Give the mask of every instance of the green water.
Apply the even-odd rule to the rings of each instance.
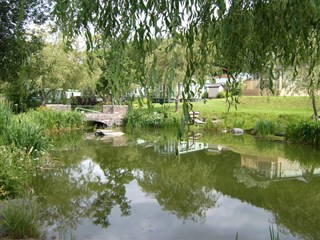
[[[270,239],[270,227],[283,239],[320,239],[320,151],[306,146],[289,145],[275,142],[256,140],[250,136],[210,135],[199,137],[191,134],[188,142],[180,142],[175,139],[174,134],[155,132],[146,132],[133,135],[127,134],[123,137],[99,139],[88,139],[80,134],[76,134],[77,143],[70,138],[59,140],[61,149],[53,154],[60,167],[35,180],[35,191],[47,211],[43,220],[48,227],[48,237],[59,239],[226,239],[235,240],[238,233],[238,239]]]

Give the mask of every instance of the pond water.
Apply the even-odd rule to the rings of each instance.
[[[77,134],[77,141],[59,139],[61,150],[53,154],[60,166],[57,170],[49,172],[43,177],[35,179],[35,191],[40,197],[47,211],[45,222],[48,226],[48,236],[53,239],[196,239],[246,240],[271,239],[270,232],[284,240],[301,239],[320,239],[320,151],[306,146],[290,145],[268,141],[256,140],[250,136],[233,136],[229,135],[196,137],[192,135],[187,142],[180,142],[170,135],[164,135],[158,132],[139,134],[139,138],[128,134],[122,137],[98,139],[87,137],[82,138]]]

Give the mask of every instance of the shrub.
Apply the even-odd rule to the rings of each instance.
[[[209,132],[219,133],[223,130],[223,126],[221,122],[219,122],[213,123],[215,122],[208,120],[210,121],[206,121],[203,128],[204,128],[205,131],[211,131]]]
[[[220,91],[222,92],[219,92],[216,98],[221,99],[222,98],[226,98],[226,92],[224,91]]]
[[[40,108],[36,111],[30,111],[23,116],[33,122],[37,123],[40,126],[45,130],[63,129],[70,128],[76,128],[82,126],[84,122],[84,118],[82,114],[78,112],[71,112],[56,111],[46,108],[41,107],[43,108]]]
[[[167,127],[174,126],[177,122],[175,118],[173,117],[171,113],[165,110],[159,110],[150,112],[148,111],[143,111],[141,109],[137,110],[133,110],[129,112],[126,116],[124,120],[125,124],[130,127]]]
[[[255,129],[256,134],[262,136],[271,135],[275,133],[276,129],[276,125],[273,121],[267,120],[258,120],[260,121],[256,122]]]
[[[233,127],[238,128],[244,128],[245,124],[245,120],[242,118],[236,118],[233,122]]]
[[[209,95],[209,93],[207,91],[202,94],[202,99],[207,99]]]
[[[10,147],[0,146],[0,198],[9,197],[15,197],[22,194],[25,190],[29,189],[31,182],[32,177],[37,174],[38,170],[44,163],[43,158],[35,158],[27,154],[23,149],[19,149],[15,147]]]
[[[75,96],[77,97],[72,97],[71,100],[71,104],[74,105],[83,105],[81,106],[88,105],[96,105],[98,103],[96,98],[94,97],[96,96]]]
[[[43,130],[39,125],[33,122],[27,120],[29,119],[21,118],[19,119],[13,119],[10,123],[5,131],[5,137],[4,137],[6,145],[13,145],[21,149],[25,149],[27,153],[43,151],[47,149],[49,142],[48,138],[44,135]]]
[[[309,144],[319,147],[320,145],[320,122],[318,121],[302,121],[298,123],[292,123],[287,126],[286,131],[286,140],[292,142],[298,143]]]
[[[8,201],[5,205],[1,212],[3,219],[2,221],[6,231],[7,236],[11,238],[32,238],[39,239],[43,237],[41,231],[41,227],[39,219],[40,212],[35,198],[28,199],[27,197],[23,199],[17,199]]]

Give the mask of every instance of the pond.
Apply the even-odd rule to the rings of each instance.
[[[82,138],[73,144],[71,139],[59,140],[62,148],[53,154],[60,165],[58,169],[34,180],[36,186],[35,190],[47,210],[45,222],[48,226],[48,235],[53,239],[212,239],[230,240],[239,239],[271,239],[270,232],[284,240],[301,239],[320,239],[320,151],[307,146],[290,145],[270,141],[256,140],[250,136],[234,136],[227,134],[220,136],[205,136],[191,135],[188,141],[178,142],[173,135],[158,132],[131,135],[127,134],[121,137],[96,139],[89,135]]]

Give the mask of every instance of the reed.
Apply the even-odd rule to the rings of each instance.
[[[41,225],[39,219],[40,213],[40,209],[35,198],[24,198],[22,199],[18,199],[10,200],[6,202],[4,207],[1,211],[2,219],[2,223],[6,231],[7,236],[12,239],[23,238],[29,238],[40,239],[45,237],[42,232]]]
[[[40,168],[45,165],[44,157],[35,157],[27,154],[24,149],[20,149],[12,146],[0,146],[0,199],[11,197],[15,197],[23,195],[30,187],[32,182],[32,178],[38,173]]]
[[[311,120],[307,121],[301,121],[297,123],[292,123],[287,126],[286,131],[286,140],[290,142],[299,143],[309,144],[318,147],[320,146],[320,121],[314,121]]]
[[[260,120],[256,122],[255,128],[254,128],[257,135],[262,136],[272,135],[274,134],[276,130],[276,126],[275,122],[268,120]]]
[[[77,112],[72,112],[54,111],[50,109],[43,107],[35,111],[35,110],[30,111],[26,113],[24,117],[35,123],[39,124],[44,130],[55,130],[68,129],[77,128],[83,126],[84,122],[84,118],[82,114]]]
[[[0,101],[0,133],[7,127],[10,121],[12,114],[11,109],[8,103],[4,102],[5,101]]]
[[[20,149],[24,149],[28,153],[38,153],[47,150],[49,143],[49,139],[45,135],[41,126],[24,118],[20,118],[18,119],[13,119],[5,130],[5,137],[4,137],[6,145],[13,145]]]

